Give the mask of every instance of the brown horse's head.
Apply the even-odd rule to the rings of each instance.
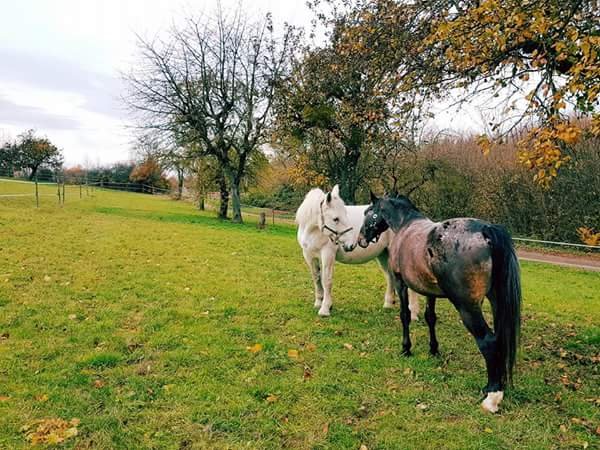
[[[358,238],[358,245],[363,248],[365,248],[372,242],[376,242],[381,234],[387,230],[389,226],[382,213],[382,207],[381,203],[386,199],[380,199],[371,191],[371,204],[365,211],[365,217]]]
[[[416,218],[423,217],[417,209],[407,197],[399,195],[394,197],[386,196],[379,198],[371,192],[371,200],[372,204],[365,210],[365,216],[358,239],[358,243],[361,247],[366,248],[370,242],[376,242],[381,234],[385,232],[388,228],[397,231],[408,222]]]

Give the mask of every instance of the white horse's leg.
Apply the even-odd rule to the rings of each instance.
[[[320,308],[322,303],[323,297],[323,288],[321,280],[321,272],[320,268],[319,259],[313,257],[305,252],[303,252],[304,258],[311,272],[312,277],[314,286],[315,298],[314,308]]]
[[[418,319],[418,314],[420,311],[419,294],[409,289],[408,291],[409,303],[409,307],[411,314],[411,320],[413,321],[417,321]]]
[[[377,258],[378,261],[386,279],[386,291],[384,297],[384,308],[394,308],[395,299],[394,276],[390,271],[388,263],[388,254],[387,250],[380,254]]]
[[[331,291],[332,289],[333,275],[335,260],[335,249],[332,250],[326,246],[321,252],[321,279],[324,292],[322,305],[318,313],[321,316],[329,316],[332,303]]]
[[[389,268],[387,250],[377,257],[377,258],[386,278],[387,284],[384,300],[384,308],[393,308],[395,299],[394,292],[394,275]],[[419,295],[415,292],[409,289],[408,291],[409,303],[409,307],[411,314],[411,321],[418,321],[418,313],[420,312]]]

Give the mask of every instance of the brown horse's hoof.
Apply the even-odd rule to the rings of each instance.
[[[497,413],[499,409],[499,405],[503,398],[503,391],[497,391],[495,392],[489,392],[484,400],[481,405],[484,411],[491,413]]]

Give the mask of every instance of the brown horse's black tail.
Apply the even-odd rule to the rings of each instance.
[[[494,302],[494,329],[496,340],[500,353],[502,369],[502,375],[501,379],[503,384],[512,383],[512,374],[515,363],[519,337],[521,318],[521,293],[519,264],[511,237],[504,227],[497,225],[488,225],[483,232],[490,241],[492,252],[492,286]]]

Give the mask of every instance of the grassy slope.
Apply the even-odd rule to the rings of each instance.
[[[42,417],[80,418],[79,436],[66,442],[66,448],[358,448],[362,443],[370,448],[574,448],[597,445],[599,368],[591,363],[600,346],[600,274],[529,263],[523,263],[524,315],[522,347],[515,387],[507,396],[500,416],[484,415],[479,408],[479,389],[484,383],[483,360],[449,303],[439,301],[439,335],[442,359],[427,356],[427,331],[422,321],[412,327],[415,356],[409,359],[399,356],[400,337],[397,313],[382,310],[384,281],[375,264],[336,267],[333,317],[320,320],[312,308],[311,281],[295,242],[293,227],[279,226],[261,232],[252,225],[236,226],[197,212],[188,204],[133,194],[97,192],[96,197],[78,200],[73,190],[63,210],[48,196],[37,211],[29,198],[0,199],[0,333],[11,334],[0,342],[0,448],[28,447],[20,426]],[[245,348],[261,342],[263,350],[254,354]],[[0,183],[0,194],[16,191],[6,183]],[[288,349],[298,350],[298,359],[288,357]],[[35,400],[46,393],[48,401]]]

